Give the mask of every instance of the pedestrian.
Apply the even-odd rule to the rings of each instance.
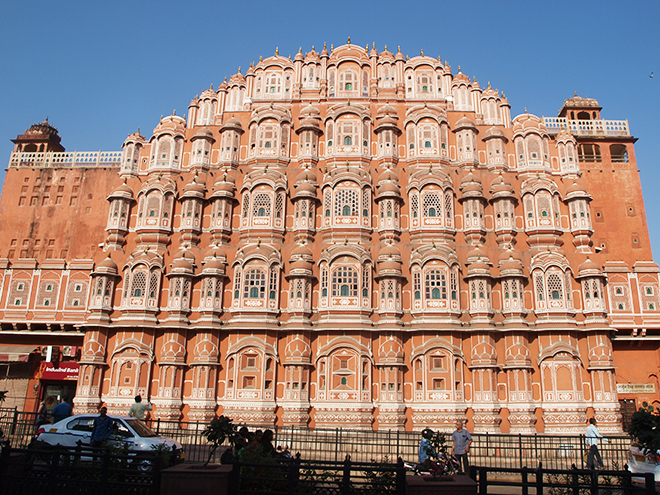
[[[457,420],[456,425],[456,430],[452,433],[453,448],[453,455],[458,459],[462,472],[469,473],[469,463],[468,456],[470,444],[472,443],[472,438],[469,432],[463,427],[463,423],[461,420]]]
[[[596,426],[596,421],[593,417],[589,419],[589,423],[586,430],[586,438],[585,436],[586,445],[589,446],[589,450],[587,460],[587,469],[601,469],[604,467],[598,447],[599,438],[605,442],[609,442],[599,432]],[[594,461],[594,457],[597,462],[597,466]]]
[[[35,425],[37,428],[44,424],[50,423],[50,415],[49,411],[52,407],[55,402],[55,398],[52,396],[47,396],[40,404],[35,421]]]
[[[54,423],[56,423],[72,415],[72,407],[68,403],[69,399],[67,395],[62,397],[62,402],[55,406],[52,412]]]
[[[432,468],[435,468],[437,464],[432,461],[430,457],[438,458],[438,454],[433,448],[430,441],[433,436],[433,431],[427,428],[421,432],[422,438],[419,445],[418,455],[419,465],[418,469],[428,471]]]
[[[237,455],[240,451],[240,450],[248,445],[250,435],[249,430],[246,426],[242,426],[239,430],[235,442],[235,450]]]
[[[263,433],[263,435],[261,439],[262,453],[267,456],[273,456],[275,453],[275,449],[272,443],[274,436],[274,432],[270,429],[266,429]]]
[[[96,448],[104,446],[105,443],[110,435],[112,434],[114,426],[114,422],[111,418],[107,416],[107,408],[102,406],[99,411],[100,415],[94,419],[91,437],[91,446]]]
[[[134,397],[135,403],[130,409],[128,414],[130,417],[134,417],[144,422],[146,416],[146,412],[152,410],[152,406],[147,398],[146,403],[142,403],[142,396],[138,395]]]

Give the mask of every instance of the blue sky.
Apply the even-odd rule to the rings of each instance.
[[[564,100],[574,94],[599,99],[605,119],[628,119],[633,135],[639,139],[635,147],[642,180],[652,246],[660,248],[660,196],[655,189],[660,182],[660,160],[654,151],[660,130],[660,0],[626,2],[616,1],[491,2],[433,1],[401,2],[235,1],[157,2],[116,0],[112,2],[68,1],[3,2],[0,24],[0,156],[7,164],[13,144],[9,140],[46,116],[59,131],[67,151],[119,150],[125,137],[139,127],[148,138],[162,114],[185,113],[192,97],[253,62],[278,50],[281,55],[295,55],[301,45],[304,51],[332,44],[342,45],[350,35],[352,43],[397,49],[413,57],[421,52],[448,61],[456,74],[459,64],[465,74],[504,92],[512,106],[512,117],[527,110],[537,115],[556,116]]]

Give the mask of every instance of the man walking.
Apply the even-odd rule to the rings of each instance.
[[[457,420],[456,425],[456,429],[452,435],[453,447],[452,445],[453,454],[458,460],[461,465],[462,472],[469,473],[469,462],[468,457],[469,447],[472,441],[472,438],[469,432],[463,427],[463,423],[461,420]]]
[[[589,450],[587,460],[587,469],[601,469],[604,467],[601,456],[598,449],[598,444],[599,438],[608,443],[608,440],[603,438],[596,427],[596,421],[594,417],[590,418],[585,437],[586,445],[589,446]],[[594,457],[597,462],[597,466],[594,461]]]
[[[142,399],[140,395],[136,395],[134,399],[136,403],[130,408],[128,416],[134,417],[142,421],[145,419],[147,411],[151,411],[152,407],[148,399],[146,403],[142,403]]]

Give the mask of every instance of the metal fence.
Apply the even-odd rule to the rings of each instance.
[[[160,472],[161,460],[158,456],[148,455],[140,456],[113,453],[106,449],[65,449],[57,447],[50,450],[18,449],[4,450],[0,458],[0,495],[30,495],[44,493],[55,495],[99,494],[112,495],[158,495],[160,491]],[[146,465],[149,469],[140,469]]]
[[[349,454],[354,462],[384,461],[387,457],[390,463],[400,457],[407,461],[415,461],[418,457],[418,450],[421,437],[419,432],[355,430],[341,428],[331,429],[311,429],[296,427],[273,428],[275,435],[274,446],[288,447],[293,454],[300,452],[303,459],[340,462]],[[472,434],[473,442],[470,448],[470,464],[478,466],[497,468],[520,468],[535,466],[541,461],[545,467],[555,469],[568,469],[574,464],[580,468],[586,467],[585,455],[588,451],[584,435],[562,436],[549,435],[483,434]],[[188,462],[205,462],[210,454],[210,446],[201,434],[207,424],[200,422],[176,422],[153,420],[147,422],[158,434],[171,438],[182,444]],[[0,426],[14,448],[26,447],[36,431],[34,424],[35,414],[22,412],[12,409],[0,409]],[[621,467],[627,463],[630,438],[626,436],[608,437],[608,443],[603,442],[598,446],[605,465],[610,468]],[[211,460],[217,463],[224,449],[220,448]],[[447,433],[446,442],[451,447],[451,436]]]

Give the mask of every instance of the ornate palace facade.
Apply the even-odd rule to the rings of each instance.
[[[95,411],[102,403],[115,413],[127,411],[135,395],[151,396],[157,418],[207,421],[221,413],[248,424],[389,429],[451,428],[456,418],[466,418],[473,432],[582,432],[588,416],[596,415],[601,433],[622,431],[617,382],[648,382],[645,366],[657,374],[657,349],[628,342],[660,327],[658,268],[652,261],[633,143],[626,121],[602,121],[597,100],[576,97],[566,100],[557,118],[540,118],[526,112],[512,119],[505,94],[476,82],[439,59],[360,47],[349,43],[340,47],[264,59],[191,100],[187,115],[162,117],[150,137],[131,133],[120,152],[66,153],[56,130],[45,121],[17,137],[2,193],[0,335],[3,343],[81,347],[67,361],[80,365],[74,405],[78,411]],[[618,339],[625,364],[616,364]],[[618,381],[617,367],[629,374]]]

